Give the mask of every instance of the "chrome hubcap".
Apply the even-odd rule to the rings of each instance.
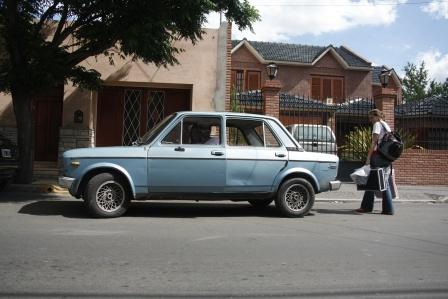
[[[125,198],[125,194],[124,189],[121,184],[115,181],[107,181],[101,184],[96,193],[96,203],[100,209],[106,212],[113,212],[119,209],[123,205]]]
[[[297,184],[293,185],[291,185],[286,192],[285,196],[285,200],[287,205],[289,209],[293,211],[298,212],[305,208],[309,200],[308,192],[304,186]]]

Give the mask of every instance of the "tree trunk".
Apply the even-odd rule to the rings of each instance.
[[[19,90],[12,89],[11,92],[14,110],[17,126],[17,139],[19,154],[19,167],[16,179],[16,183],[27,184],[32,182],[33,173],[34,151],[35,128],[33,111],[32,110],[32,99],[31,95]]]

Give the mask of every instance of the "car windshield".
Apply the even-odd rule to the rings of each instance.
[[[311,142],[315,141],[322,142],[335,142],[334,139],[333,135],[331,131],[328,127],[320,126],[301,126],[299,125],[296,129],[294,136],[299,142],[302,141],[307,142],[307,141]]]
[[[175,113],[165,118],[149,131],[142,137],[141,138],[139,144],[148,144],[152,142],[159,134],[171,121],[171,120],[175,118],[176,114],[177,113]]]

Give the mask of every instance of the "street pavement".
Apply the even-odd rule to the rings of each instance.
[[[358,215],[351,211],[359,206],[359,202],[316,202],[311,214],[303,218],[293,219],[279,217],[273,205],[265,209],[255,209],[246,203],[216,202],[135,202],[123,217],[114,219],[93,219],[88,217],[81,201],[64,195],[8,192],[0,194],[0,297],[17,298],[43,297],[48,298],[133,298],[137,297],[206,298],[247,298],[260,296],[271,298],[448,298],[448,203],[402,202],[395,204],[396,216],[381,215],[379,209],[371,214]]]

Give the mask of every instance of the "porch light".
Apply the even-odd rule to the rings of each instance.
[[[278,69],[277,65],[274,63],[269,63],[266,68],[267,70],[267,74],[270,80],[271,80],[275,79],[277,75]]]
[[[392,73],[393,69],[386,69],[384,68],[379,76],[380,82],[383,88],[387,87],[390,77]]]

